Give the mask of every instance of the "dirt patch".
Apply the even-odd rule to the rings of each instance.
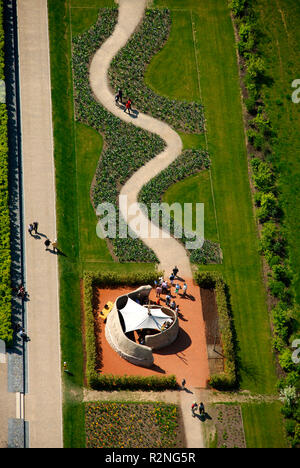
[[[215,295],[215,290],[203,289],[201,287],[201,298],[204,322],[205,324],[205,333],[207,349],[209,367],[210,375],[221,373],[224,371],[224,359],[222,353],[222,346],[221,342],[218,318],[218,313]]]
[[[217,448],[246,448],[246,443],[243,425],[241,407],[238,405],[231,405],[219,404],[210,406],[209,411],[210,417],[212,418],[216,432],[216,441],[215,443]]]

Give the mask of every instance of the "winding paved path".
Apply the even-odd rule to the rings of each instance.
[[[100,103],[110,112],[126,122],[158,135],[166,142],[166,149],[141,168],[129,179],[120,192],[120,196],[127,196],[128,207],[138,202],[138,195],[142,187],[163,170],[167,168],[182,152],[182,141],[178,134],[166,124],[140,112],[137,118],[131,117],[115,105],[114,96],[110,90],[107,75],[111,61],[121,48],[123,48],[141,20],[142,20],[147,0],[119,0],[119,14],[118,23],[113,33],[97,52],[92,61],[90,69],[90,82],[93,92]],[[183,245],[172,237],[162,238],[162,231],[152,224],[151,228],[159,232],[159,238],[142,238],[146,245],[154,251],[160,262],[160,268],[168,274],[172,272],[175,262],[178,266],[180,275],[186,278],[192,278],[192,273],[189,258]],[[119,209],[133,231],[137,232],[134,225],[135,214],[127,216],[121,205]],[[143,220],[143,225],[149,226],[149,234],[151,224],[146,216],[142,214],[138,218]]]

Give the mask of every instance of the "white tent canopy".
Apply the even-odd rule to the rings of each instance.
[[[131,299],[129,297],[124,308],[120,309],[119,310],[123,317],[125,324],[125,333],[135,330],[142,329],[155,329],[160,331],[163,324],[167,319],[171,318],[160,309],[153,309],[149,308],[149,314],[148,311],[148,307],[144,307],[140,305]]]

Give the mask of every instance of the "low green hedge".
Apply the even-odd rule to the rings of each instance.
[[[86,378],[88,386],[96,390],[160,390],[173,389],[177,388],[176,378],[174,375],[163,377],[149,376],[151,377],[133,376],[122,376],[107,374],[99,374],[96,370],[96,343],[94,327],[93,302],[93,289],[95,286],[102,287],[114,287],[122,285],[133,286],[137,287],[144,284],[152,284],[161,276],[160,272],[135,273],[126,275],[121,275],[117,273],[96,273],[84,272],[84,295],[85,329],[86,365]]]
[[[225,369],[223,373],[212,375],[209,382],[212,387],[221,390],[230,390],[237,387],[237,377],[236,360],[233,327],[233,323],[228,301],[228,296],[226,292],[226,285],[221,275],[216,272],[197,272],[195,275],[195,280],[200,287],[204,289],[214,289],[218,312],[218,320],[223,350],[223,354],[225,358],[224,365]]]
[[[11,302],[12,298],[11,283],[11,259],[10,236],[10,222],[9,205],[8,182],[8,145],[7,122],[7,111],[6,104],[2,103],[0,105],[0,339],[4,340],[9,347],[12,344],[13,334],[11,319]],[[4,42],[3,19],[3,3],[1,0],[0,5],[0,79],[4,79]]]

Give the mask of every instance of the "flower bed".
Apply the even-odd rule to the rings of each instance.
[[[160,204],[163,194],[170,186],[179,181],[202,170],[209,168],[210,164],[209,154],[205,151],[191,150],[185,150],[176,161],[163,171],[156,177],[143,187],[139,195],[139,201],[145,204],[150,215],[151,211],[151,204],[156,203]],[[193,263],[221,263],[221,251],[219,245],[206,239],[201,249],[195,249],[190,251],[190,258]],[[177,228],[174,218],[170,217],[170,233],[176,232]],[[184,234],[179,240],[185,244],[189,240]],[[160,221],[162,225],[164,213]]]
[[[6,104],[2,103],[0,105],[0,339],[5,341],[7,345],[12,345],[13,334],[11,320],[11,259],[10,236],[9,194],[8,189],[8,146],[7,123],[7,111]],[[3,19],[3,3],[1,0],[0,5],[0,80],[4,80],[4,42]]]
[[[169,404],[159,403],[143,403],[121,402],[98,402],[85,404],[85,414],[86,436],[87,448],[177,448],[182,447],[179,436],[179,411],[177,406]]]
[[[152,90],[145,85],[144,78],[146,68],[153,56],[162,49],[168,37],[171,24],[171,18],[169,10],[147,9],[143,21],[139,28],[126,45],[116,56],[113,60],[109,72],[110,83],[114,90],[121,88],[125,96],[131,97],[134,103],[140,110],[166,122],[177,130],[192,133],[200,133],[204,131],[204,120],[203,107],[199,104],[194,102],[192,103],[174,100],[158,95]]]
[[[132,376],[104,375],[99,373],[95,370],[97,358],[96,351],[96,343],[94,326],[93,303],[93,289],[95,286],[112,287],[119,285],[138,286],[145,284],[152,284],[158,279],[161,274],[160,272],[151,272],[143,274],[133,274],[124,276],[114,273],[92,273],[86,272],[84,275],[84,301],[85,325],[86,365],[86,377],[88,386],[94,389],[101,390],[114,390],[118,389],[135,390],[158,390],[173,389],[177,388],[176,377],[172,375],[165,377],[160,377],[152,376],[148,377],[138,376]]]

